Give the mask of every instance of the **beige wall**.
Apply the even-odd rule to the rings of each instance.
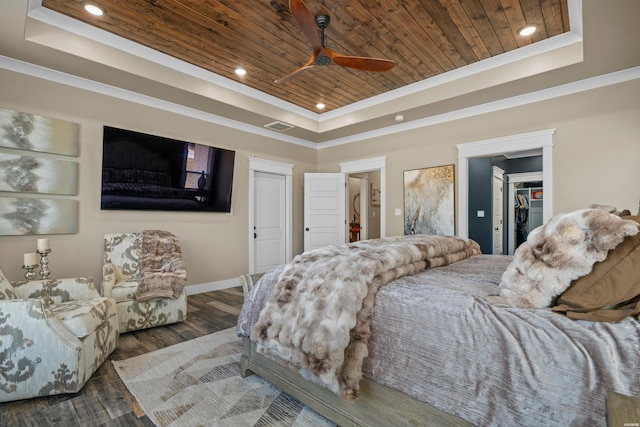
[[[585,207],[592,203],[609,204],[637,212],[640,192],[640,80],[632,81],[529,105],[318,151],[277,141],[123,101],[0,70],[0,107],[28,112],[78,122],[81,126],[80,164],[78,197],[80,209],[78,234],[50,236],[52,249],[50,268],[56,277],[87,275],[98,281],[101,273],[102,237],[104,233],[159,228],[174,232],[181,240],[189,274],[189,285],[233,279],[248,270],[248,160],[249,155],[294,164],[293,196],[294,200],[294,254],[302,251],[303,189],[303,173],[319,171],[328,172],[338,171],[340,162],[383,156],[387,156],[387,185],[386,225],[387,235],[403,234],[402,216],[393,216],[394,208],[402,208],[402,171],[457,162],[456,144],[552,128],[557,129],[554,138],[554,212],[561,212]],[[104,124],[237,150],[233,199],[233,215],[210,213],[124,212],[101,211],[99,206],[102,128]],[[0,236],[0,265],[12,281],[23,277],[22,254],[35,250],[36,236]]]
[[[302,230],[303,172],[315,172],[317,150],[294,145],[184,117],[170,113],[5,71],[0,71],[0,108],[12,109],[80,123],[79,185],[77,199],[79,203],[79,230],[77,234],[49,235],[52,252],[49,257],[52,277],[92,276],[97,283],[101,280],[102,241],[104,233],[150,229],[163,229],[174,233],[180,240],[188,271],[188,285],[199,284],[234,279],[248,271],[248,162],[249,155],[294,164],[293,195],[294,229]],[[130,211],[100,211],[102,145],[102,128],[104,124],[148,133],[236,150],[232,203],[233,215],[217,213],[185,213]],[[10,280],[20,280],[25,272],[21,268],[24,252],[35,252],[37,236],[0,236],[0,265]],[[302,233],[294,233],[294,252],[302,250]]]
[[[457,163],[457,144],[555,128],[556,132],[553,138],[554,212],[563,212],[587,207],[594,203],[613,205],[620,209],[628,208],[636,214],[640,198],[640,80],[629,82],[515,108],[364,141],[320,150],[318,158],[318,172],[333,172],[341,170],[338,163],[382,156],[387,156],[386,185],[387,192],[386,217],[386,235],[399,235],[403,233],[403,216],[394,216],[394,208],[403,208],[403,170]]]

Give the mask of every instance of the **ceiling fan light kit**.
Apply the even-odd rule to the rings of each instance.
[[[313,50],[312,54],[305,64],[291,73],[279,79],[275,80],[275,83],[281,82],[294,76],[309,68],[316,66],[338,65],[364,71],[377,72],[381,72],[389,70],[394,67],[395,63],[387,59],[341,55],[325,47],[325,30],[328,26],[330,22],[330,17],[325,14],[319,14],[314,17],[302,0],[289,0],[289,6],[294,19],[307,39]]]

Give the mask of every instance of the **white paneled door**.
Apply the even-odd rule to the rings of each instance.
[[[345,199],[346,175],[342,173],[306,173],[304,181],[304,251],[330,245],[346,243],[346,220]]]
[[[272,268],[286,263],[286,248],[285,241],[286,237],[285,220],[285,176],[257,171],[254,178],[254,265],[254,272],[259,273],[265,272]]]

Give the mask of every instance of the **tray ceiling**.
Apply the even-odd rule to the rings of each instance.
[[[94,1],[106,10],[102,17],[88,16],[79,0],[42,0],[42,6],[224,77],[307,110],[317,112],[316,103],[323,102],[327,112],[405,87],[432,77],[527,46],[569,31],[567,0],[473,0],[373,1],[309,0],[305,2],[312,14],[323,13],[330,15],[331,21],[325,33],[327,47],[342,54],[391,59],[397,64],[391,70],[379,73],[361,71],[335,66],[313,68],[281,83],[273,82],[304,64],[312,51],[292,16],[286,0],[257,1],[253,0],[216,1],[180,0],[124,0]],[[532,36],[519,36],[518,31],[526,24],[535,24],[538,30]],[[239,65],[247,70],[246,76],[239,77],[233,72]]]

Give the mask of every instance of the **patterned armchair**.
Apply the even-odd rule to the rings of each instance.
[[[113,299],[102,297],[97,291],[91,278],[57,279],[10,283],[0,269],[0,402],[66,393],[77,393],[117,346],[119,338],[116,306]]]
[[[138,300],[138,287],[143,276],[140,264],[142,252],[142,232],[128,233],[106,234],[104,238],[104,256],[102,289],[103,295],[111,297],[116,300],[121,333],[184,321],[187,313],[187,300],[186,291],[182,290],[177,298],[159,298],[142,301]]]

